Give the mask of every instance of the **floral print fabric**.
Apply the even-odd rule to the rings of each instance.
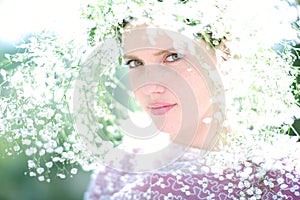
[[[266,162],[250,161],[245,161],[231,166],[225,169],[210,165],[197,159],[192,159],[195,152],[189,152],[178,160],[165,168],[149,173],[132,174],[124,172],[119,172],[110,168],[104,167],[93,174],[91,183],[88,190],[85,195],[85,200],[125,199],[178,200],[193,199],[229,200],[233,199],[246,200],[262,199],[265,200],[284,199],[293,200],[300,199],[300,159],[288,159],[272,160],[270,165],[266,165]]]

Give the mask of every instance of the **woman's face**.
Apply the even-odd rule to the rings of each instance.
[[[174,139],[179,132],[196,132],[195,139],[196,146],[202,146],[208,133],[208,127],[207,123],[203,123],[203,119],[207,118],[211,118],[212,113],[210,101],[210,93],[204,73],[203,66],[208,65],[215,65],[215,61],[213,53],[207,49],[205,43],[195,45],[193,41],[186,41],[182,38],[174,37],[176,36],[162,30],[153,30],[153,33],[146,28],[137,27],[131,29],[124,34],[123,41],[124,58],[125,62],[130,69],[130,82],[135,96],[142,107],[151,117],[159,130],[170,134],[171,139]],[[194,54],[203,54],[201,60]],[[195,126],[190,125],[196,121],[197,126],[195,131]],[[201,50],[195,52],[195,48],[201,47]],[[194,51],[194,53],[189,52]]]

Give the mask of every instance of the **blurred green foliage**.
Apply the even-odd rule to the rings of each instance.
[[[24,175],[24,171],[27,171],[27,166],[25,165],[27,158],[18,157],[16,158],[12,158],[0,159],[0,199],[3,200],[55,200],[53,199],[62,200],[79,200],[83,199],[84,191],[86,191],[89,182],[90,174],[86,172],[79,170],[78,174],[72,178],[68,178],[64,180],[54,179],[51,183],[41,182],[37,181],[35,177],[31,177]]]
[[[29,175],[25,175],[23,174],[29,170],[26,164],[28,159],[26,156],[16,156],[10,157],[6,156],[6,157],[0,159],[0,200],[51,200],[55,199],[60,200],[78,200],[83,199],[84,193],[87,189],[90,177],[90,173],[82,170],[78,167],[78,172],[73,178],[69,178],[62,180],[58,178],[54,178],[50,183],[37,181],[35,177],[29,177]],[[9,65],[4,56],[4,54],[8,53],[12,54],[17,51],[13,44],[2,41],[0,41],[0,68],[4,68],[7,70],[11,70],[15,67],[13,65]],[[3,152],[6,146],[3,146],[3,140],[0,144],[1,155],[6,154]]]
[[[299,134],[300,132],[300,119],[296,119],[298,120],[295,120],[294,125],[293,123],[294,130],[292,130],[292,134],[295,135]],[[295,51],[295,55],[300,55],[300,44],[298,44],[294,47],[296,47]],[[294,62],[294,66],[298,67],[299,71],[300,69],[300,59],[298,59]],[[300,74],[297,78],[297,80],[298,86],[294,85],[294,87],[300,87]],[[300,94],[295,94],[295,96],[297,99],[300,105]],[[300,1],[297,2],[300,3]]]

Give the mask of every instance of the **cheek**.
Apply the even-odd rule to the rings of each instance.
[[[131,86],[130,90],[132,91],[133,95],[133,96],[144,109],[143,101],[144,103],[145,101],[145,96],[142,91],[142,88],[138,88],[135,80],[137,79],[136,74],[133,75],[131,72],[129,76],[130,88]]]
[[[138,89],[133,92],[135,97],[138,101],[143,100],[143,96],[144,96],[141,89]]]
[[[140,88],[138,89],[133,92],[134,94],[134,96],[138,102],[142,107],[145,111],[146,107],[147,98],[144,94],[141,88]]]
[[[205,112],[209,103],[210,97],[210,93],[206,83],[206,80],[200,74],[200,72],[199,72],[194,69],[193,70],[188,72],[187,69],[185,72],[181,72],[182,75],[191,88],[197,100],[200,113],[201,112]]]

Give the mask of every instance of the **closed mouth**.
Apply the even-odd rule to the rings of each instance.
[[[178,104],[173,104],[162,102],[153,102],[155,103],[150,103],[148,104],[148,108],[153,115],[163,115],[169,111],[170,110]]]

